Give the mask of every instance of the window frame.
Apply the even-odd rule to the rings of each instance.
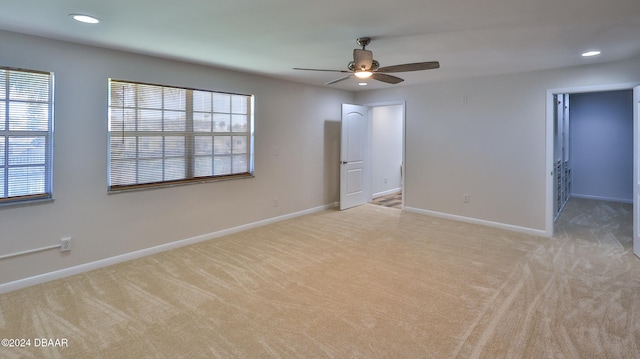
[[[254,161],[255,157],[254,136],[254,95],[191,88],[108,78],[108,113],[107,150],[108,154],[107,163],[107,187],[108,193],[115,193],[154,188],[254,177]],[[144,118],[139,113],[146,110],[161,111],[171,111],[164,107],[154,108],[140,106],[139,101],[140,96],[138,91],[140,86],[148,86],[161,88],[163,92],[167,89],[185,91],[185,128],[181,131],[168,131],[163,128],[159,130],[147,131],[138,129]],[[165,138],[172,137],[184,137],[184,155],[175,157],[184,157],[184,178],[174,179],[164,179],[165,173],[163,168],[163,179],[159,181],[140,182],[140,163],[148,159],[140,155],[140,138],[161,138],[163,155],[154,159],[164,161],[172,157],[165,154],[166,150]],[[231,123],[227,132],[218,132],[214,131],[213,115],[217,113],[213,108],[209,111],[200,111],[194,110],[193,99],[195,93],[207,93],[210,97],[216,95],[229,96],[231,102],[235,95],[241,97],[246,101],[246,131],[233,131]],[[246,137],[246,153],[224,155],[215,153],[213,142],[215,138],[229,136],[231,141],[235,137]],[[227,156],[232,164],[234,156],[244,157],[246,161],[246,171],[218,174],[214,173],[216,158],[221,158]],[[135,164],[135,183],[114,184],[113,170],[114,163],[127,162]],[[136,87],[133,106],[127,104],[123,93],[121,106],[115,106],[112,97],[112,87],[114,83]],[[113,138],[122,140],[127,139],[135,139],[135,156],[126,158],[114,158],[112,143]],[[195,131],[194,126],[194,113],[206,113],[212,116],[212,126],[211,131]],[[206,158],[211,157],[211,175],[196,175],[197,166],[195,158]],[[211,137],[211,153],[197,154],[195,143],[198,137]],[[126,129],[126,111],[133,111],[135,119],[132,124],[137,128],[133,130]],[[122,123],[115,124],[113,111],[122,111]],[[231,107],[228,113],[224,113],[231,118],[234,113]],[[167,165],[163,162],[162,168]],[[121,126],[117,129],[114,125]],[[164,116],[162,122],[164,127]]]
[[[0,121],[5,123],[0,129],[1,152],[0,167],[0,176],[3,184],[0,188],[0,206],[24,204],[53,200],[54,134],[54,72],[11,67],[0,66],[0,70],[5,71],[4,83],[0,83],[0,86],[4,87],[5,95],[0,101],[4,115],[0,117]],[[47,100],[12,99],[10,91],[10,73],[23,73],[43,75],[47,75]],[[12,130],[10,125],[11,121],[11,104],[17,103],[46,105],[46,130]],[[10,138],[44,137],[43,156],[42,163],[11,164]],[[41,166],[43,171],[42,178],[42,191],[34,190],[28,193],[10,196],[9,168],[35,168]]]

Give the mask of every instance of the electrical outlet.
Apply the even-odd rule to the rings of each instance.
[[[71,249],[71,237],[66,237],[68,238],[62,238],[61,240],[60,251],[63,252],[69,252]]]
[[[470,203],[470,195],[468,194],[464,194],[463,197],[463,202],[466,203]]]
[[[273,198],[272,201],[272,206],[274,207],[278,207],[279,205],[279,199],[277,198]]]

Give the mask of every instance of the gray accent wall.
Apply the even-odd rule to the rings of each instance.
[[[572,167],[572,196],[579,197],[632,203],[633,191],[633,92],[629,90],[573,94],[570,98],[570,151]]]

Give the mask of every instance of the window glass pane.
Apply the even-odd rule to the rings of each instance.
[[[138,137],[138,154],[140,158],[159,158],[163,157],[163,137]]]
[[[230,132],[230,115],[228,114],[214,114],[213,116],[214,132]]]
[[[137,125],[138,123],[137,130],[140,131],[162,131],[162,117],[163,111],[159,110],[139,110],[138,112]]]
[[[45,164],[45,136],[35,137],[18,137],[12,136],[8,138],[8,147],[9,165],[22,165]]]
[[[201,91],[197,91],[193,90],[193,111],[200,112],[211,112],[212,107],[211,106],[212,98],[212,94],[208,92]]]
[[[5,170],[4,168],[0,168],[0,193],[5,193],[6,189],[5,184]]]
[[[111,101],[111,106],[122,107],[135,107],[136,101],[136,88],[135,84],[126,83],[120,82],[111,82],[111,88],[110,95]]]
[[[186,120],[184,112],[172,111],[164,111],[164,131],[184,132],[186,129]]]
[[[248,168],[247,157],[246,155],[234,155],[233,157],[233,161],[232,168],[234,173],[237,173],[248,172]]]
[[[208,113],[197,113],[197,112],[193,114],[193,130],[196,132],[211,132],[211,115]]]
[[[214,139],[214,152],[213,150],[214,155],[226,154],[230,154],[231,152],[231,136],[215,136]]]
[[[165,141],[164,146],[165,152],[165,156],[185,156],[185,136],[168,136],[164,137]]]
[[[245,115],[232,115],[232,132],[247,132],[247,116]]]
[[[227,94],[219,93],[213,93],[213,111],[215,112],[226,113],[230,113],[231,111],[231,95]]]
[[[165,174],[164,179],[165,181],[178,180],[184,179],[186,177],[185,166],[185,158],[172,158],[165,160]]]
[[[40,194],[45,193],[45,166],[34,166],[32,167],[20,167],[8,168],[8,192],[9,197],[17,196],[21,196],[33,194]]]
[[[48,121],[49,114],[48,108],[48,104],[36,103],[10,102],[9,107],[9,130],[14,131],[47,131],[49,126]]]
[[[247,110],[248,106],[247,97],[245,96],[237,95],[233,95],[232,98],[232,113],[237,114],[247,114]]]
[[[133,160],[128,161],[111,161],[110,182],[112,186],[123,185],[128,185],[137,183],[137,162]]]
[[[112,109],[109,113],[110,117],[109,128],[110,131],[135,131],[136,127],[136,111],[132,109],[117,108],[119,109]],[[124,124],[123,121],[123,115],[124,117]]]
[[[214,159],[214,175],[227,175],[232,173],[231,170],[231,157],[229,156],[215,156]]]
[[[242,154],[247,153],[247,137],[245,136],[233,136],[232,150],[233,154]]]
[[[194,148],[195,154],[196,156],[211,154],[212,152],[213,145],[213,141],[212,137],[208,136],[196,136],[194,140],[195,144],[195,150]]]
[[[213,156],[207,156],[205,157],[196,157],[195,162],[195,171],[194,175],[197,177],[212,176],[213,174]]]
[[[138,163],[138,183],[162,182],[164,173],[163,166],[164,161],[161,159],[156,160],[140,160]]]
[[[6,119],[6,102],[4,101],[0,101],[0,131],[4,131],[6,128],[5,129]]]
[[[0,136],[0,166],[4,166],[5,164],[5,138],[4,136]],[[2,193],[1,191],[0,193]]]
[[[0,99],[6,99],[6,76],[7,72],[3,69],[0,69]]]
[[[27,72],[17,71],[11,71],[9,74],[9,100],[17,101],[40,102],[49,102],[49,86],[50,76],[47,74]]]
[[[165,87],[164,90],[164,109],[184,111],[186,110],[186,90],[177,88]]]
[[[135,137],[120,137],[112,136],[110,140],[110,151],[112,159],[132,159],[137,157],[137,148],[136,144],[137,142]]]
[[[137,107],[142,108],[158,109],[162,109],[163,95],[162,87],[142,84],[139,84],[137,88]]]

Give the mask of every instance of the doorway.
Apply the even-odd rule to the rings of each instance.
[[[371,126],[371,188],[372,194],[371,203],[393,208],[402,209],[403,203],[404,163],[404,104],[392,104],[388,105],[370,106]]]
[[[611,202],[632,203],[633,193],[633,113],[632,109],[633,95],[632,90],[617,90],[613,91],[591,92],[553,95],[557,106],[554,122],[554,214],[557,219],[570,197]]]
[[[553,237],[555,221],[562,210],[563,191],[568,190],[567,197],[627,203],[633,202],[633,171],[634,163],[633,154],[638,145],[632,134],[637,119],[630,110],[633,103],[632,90],[635,84],[613,85],[560,89],[547,91],[547,163],[550,176],[547,182],[547,233]],[[625,115],[619,113],[614,116],[622,116],[626,119],[616,124],[605,122],[596,115],[598,111],[607,111],[609,106],[602,106],[603,101],[612,101],[616,95],[618,103],[623,98]],[[579,106],[580,110],[573,113],[574,105]],[[600,117],[609,118],[608,114],[600,113]],[[563,129],[567,130],[563,138]],[[581,121],[574,124],[574,119]],[[622,146],[620,141],[627,141]],[[622,147],[624,152],[619,152]]]
[[[396,208],[403,208],[405,195],[404,188],[404,179],[405,102],[393,102],[389,103],[358,105],[342,104],[340,179],[340,209],[343,210],[378,200],[383,196],[392,195]]]

